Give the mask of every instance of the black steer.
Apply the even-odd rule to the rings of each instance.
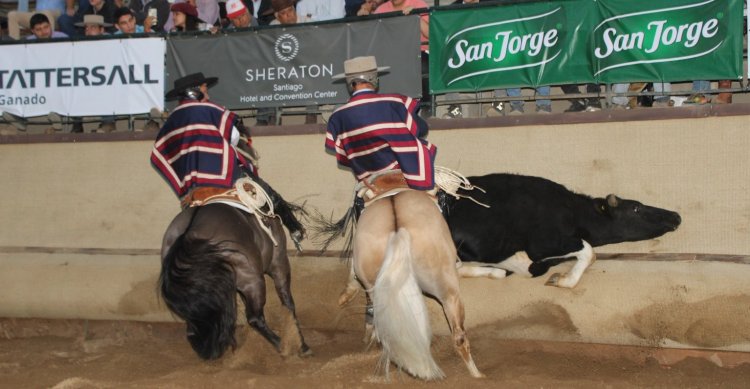
[[[637,201],[621,199],[611,194],[604,198],[594,198],[572,192],[561,185],[543,178],[499,173],[468,178],[472,185],[484,189],[486,193],[477,190],[460,192],[490,206],[486,208],[468,199],[449,199],[448,224],[460,258],[464,262],[458,273],[464,276],[489,276],[495,278],[504,276],[506,270],[535,277],[546,273],[549,267],[558,263],[564,258],[577,257],[578,261],[567,275],[552,275],[546,284],[562,287],[574,288],[585,270],[596,259],[592,247],[621,242],[651,239],[676,229],[682,221],[678,213],[641,204]]]

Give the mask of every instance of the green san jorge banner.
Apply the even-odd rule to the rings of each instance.
[[[664,0],[652,2],[613,0],[564,0],[556,2],[505,4],[464,9],[438,10],[432,13],[430,23],[430,88],[435,93],[454,91],[473,91],[500,88],[594,82],[599,83],[639,81],[666,81],[736,79],[742,77],[742,0],[710,0],[706,1]]]
[[[593,48],[588,54],[593,64],[594,78],[603,82],[641,81],[673,81],[735,79],[742,79],[743,31],[743,0],[712,0],[696,1],[674,0],[660,0],[646,3],[638,1],[601,1],[595,2],[599,9],[600,20],[592,30]]]

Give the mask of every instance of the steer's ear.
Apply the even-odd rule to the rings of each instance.
[[[606,197],[607,203],[610,207],[617,207],[619,203],[619,198],[613,194],[610,194]]]

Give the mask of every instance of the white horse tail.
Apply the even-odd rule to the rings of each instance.
[[[389,361],[392,361],[412,375],[425,380],[442,379],[444,374],[431,355],[430,348],[432,336],[428,314],[421,290],[413,273],[412,264],[411,239],[408,231],[400,227],[397,232],[391,233],[386,249],[385,258],[372,290],[374,313],[373,322],[376,336],[383,348],[383,362],[387,370]]]

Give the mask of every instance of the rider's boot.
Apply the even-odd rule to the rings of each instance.
[[[298,251],[302,251],[301,242],[304,238],[305,234],[305,230],[302,224],[298,220],[293,212],[289,203],[284,200],[281,195],[277,192],[266,182],[257,176],[252,179],[257,182],[263,189],[267,193],[273,204],[274,212],[280,217],[282,222],[288,229],[293,242]]]

